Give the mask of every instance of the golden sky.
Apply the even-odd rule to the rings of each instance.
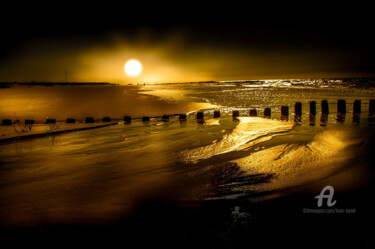
[[[373,49],[366,37],[358,38],[362,31],[353,26],[349,31],[346,27],[332,29],[337,23],[321,24],[318,29],[314,26],[300,26],[294,23],[294,26],[260,25],[224,25],[218,24],[196,25],[138,26],[111,28],[83,32],[77,28],[74,32],[58,31],[50,33],[43,29],[21,39],[15,38],[2,47],[0,61],[0,81],[9,81],[28,82],[32,81],[65,82],[65,70],[68,82],[109,82],[123,84],[170,82],[270,79],[291,78],[356,77],[373,76]],[[139,76],[131,77],[124,73],[124,63],[130,59],[137,59],[142,63],[143,71]],[[17,32],[13,28],[11,34]],[[343,34],[348,36],[343,40]]]

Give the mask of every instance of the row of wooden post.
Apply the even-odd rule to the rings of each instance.
[[[346,100],[338,100],[337,105],[337,122],[344,122],[347,111],[346,108]],[[353,104],[353,122],[359,122],[361,111],[361,100],[355,100]],[[329,112],[329,106],[327,100],[322,100],[321,105],[321,122],[326,123],[328,118]],[[302,102],[295,102],[295,112],[294,121],[298,123],[302,121]],[[310,123],[315,122],[315,118],[317,113],[316,106],[316,101],[312,101],[309,103],[310,113],[309,111],[310,119]],[[369,105],[369,121],[375,122],[375,100],[370,100]],[[281,106],[281,120],[285,121],[289,120],[289,106]],[[271,108],[265,108],[263,113],[264,118],[271,118]],[[257,117],[257,109],[251,109],[249,113],[250,117]],[[197,112],[197,120],[203,120],[203,112]],[[239,117],[239,111],[235,109],[232,113],[233,118]],[[213,115],[215,119],[220,117],[220,111],[215,110]]]
[[[338,100],[337,105],[337,121],[342,122],[345,120],[345,116],[347,112],[346,107],[346,100]],[[328,100],[322,100],[321,105],[321,122],[326,123],[328,118],[329,110]],[[355,100],[353,106],[353,122],[359,122],[359,118],[361,113],[361,100]],[[295,102],[295,116],[294,121],[298,123],[301,122],[302,112],[302,102]],[[375,122],[375,101],[373,98],[369,103],[369,121]],[[310,113],[310,123],[315,121],[315,117],[317,113],[316,108],[316,101],[312,101],[309,103]],[[281,106],[281,120],[285,121],[289,120],[289,106]],[[204,118],[204,112],[199,110],[196,114],[197,121],[202,122]],[[271,108],[265,108],[263,114],[264,118],[271,118]],[[256,109],[251,109],[249,113],[250,117],[255,117],[259,115]],[[2,125],[11,125],[13,124],[12,120],[8,119],[2,119]],[[123,120],[125,124],[131,123],[132,118],[129,116],[124,116]],[[85,123],[95,123],[94,117],[86,117]],[[213,114],[213,118],[220,118],[220,110],[215,110]],[[188,118],[186,114],[179,114],[179,120],[184,121]],[[46,124],[55,124],[57,119],[51,119],[46,119]],[[240,116],[238,110],[234,110],[232,113],[233,118],[236,118]],[[76,119],[72,118],[67,118],[65,123],[76,123]],[[26,119],[24,124],[33,124],[36,122],[32,119]],[[102,118],[102,122],[111,122],[111,118],[109,117]],[[163,115],[162,118],[163,121],[169,121],[169,115]],[[144,117],[142,119],[143,122],[150,122],[150,117]]]
[[[10,119],[3,119],[2,121],[2,125],[12,125],[13,123],[14,122]],[[56,123],[56,119],[47,118],[45,124],[54,124]],[[86,123],[95,123],[95,121],[93,117],[86,117],[85,122]],[[72,118],[67,118],[65,122],[68,123],[73,124],[77,122],[76,119]],[[33,119],[25,119],[25,124],[35,124],[35,120]],[[102,122],[111,122],[111,118],[109,117],[103,117],[102,120]],[[16,122],[18,122],[17,120]]]

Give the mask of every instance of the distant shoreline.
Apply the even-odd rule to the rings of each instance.
[[[278,82],[290,83],[291,86],[297,86],[304,85],[303,83],[306,81],[314,82],[313,86],[330,85],[330,84],[337,85],[343,85],[348,86],[352,88],[375,88],[375,77],[344,77],[340,78],[303,78],[298,79],[296,78],[274,79],[242,80],[221,80],[199,81],[176,82],[172,82],[134,83],[124,84],[104,82],[37,82],[33,81],[29,82],[19,82],[15,81],[11,82],[0,82],[0,88],[8,88],[20,86],[45,86],[49,87],[58,86],[131,86],[154,85],[169,85],[192,84],[251,84],[261,84],[280,81]],[[312,86],[310,83],[308,86]]]
[[[120,84],[104,82],[0,82],[0,88],[7,88],[19,86],[86,86],[88,85],[93,86],[91,85],[98,86],[119,86]]]
[[[343,82],[353,82],[351,81],[357,82],[359,81],[364,82],[362,81],[369,82],[367,81],[375,82],[375,77],[320,77],[322,78],[316,77],[311,78],[306,77],[308,78],[281,78],[259,79],[248,79],[226,80],[218,80],[196,81],[192,81],[170,82],[156,82],[148,83],[146,82],[147,85],[155,85],[178,84],[190,84],[199,83],[203,84],[208,83],[208,84],[213,83],[221,84],[222,83],[253,83],[271,81],[297,82],[300,81],[324,81],[328,82],[341,80]],[[144,82],[140,83],[138,84],[144,84],[142,83]],[[132,83],[135,84],[137,83]]]

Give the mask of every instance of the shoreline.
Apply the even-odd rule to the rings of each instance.
[[[78,127],[70,129],[60,129],[53,131],[49,132],[47,131],[28,134],[26,133],[23,135],[18,134],[13,136],[9,136],[5,138],[0,138],[0,143],[19,141],[34,138],[42,137],[59,134],[72,132],[76,131],[80,131],[84,130],[93,129],[110,126],[119,124],[119,122],[110,122],[112,123],[101,124],[89,125],[91,126]],[[49,125],[45,124],[40,126],[40,127],[47,128],[48,126]],[[2,136],[7,136],[3,134]]]

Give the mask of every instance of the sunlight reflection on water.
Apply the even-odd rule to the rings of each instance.
[[[205,200],[219,198],[234,198],[287,187],[313,182],[332,175],[350,166],[366,164],[366,160],[356,161],[362,151],[367,151],[366,134],[373,131],[368,127],[366,111],[362,114],[360,124],[353,127],[350,112],[344,124],[336,123],[334,105],[338,98],[345,98],[349,108],[355,98],[362,98],[365,111],[370,96],[352,96],[347,93],[327,93],[295,90],[265,91],[223,91],[218,86],[210,87],[205,86],[189,94],[195,98],[207,98],[210,102],[223,106],[221,119],[213,119],[213,109],[205,112],[205,124],[196,123],[195,112],[188,116],[187,122],[180,122],[177,116],[171,117],[169,122],[162,122],[159,117],[146,124],[136,119],[129,125],[120,124],[102,128],[57,135],[53,141],[48,137],[9,143],[0,145],[0,189],[1,223],[10,226],[24,226],[53,223],[61,224],[84,223],[105,223],[127,215],[147,200],[160,198],[177,201],[184,200]],[[318,118],[315,126],[308,125],[308,100],[328,99],[332,110],[327,126],[321,127]],[[302,125],[293,127],[294,123],[279,121],[281,104],[291,104],[298,100],[303,102]],[[255,107],[262,111],[265,106],[272,107],[272,119],[242,117],[239,122],[232,119],[232,111],[239,108],[241,115],[248,115],[248,108]],[[345,185],[350,185],[346,177]]]

